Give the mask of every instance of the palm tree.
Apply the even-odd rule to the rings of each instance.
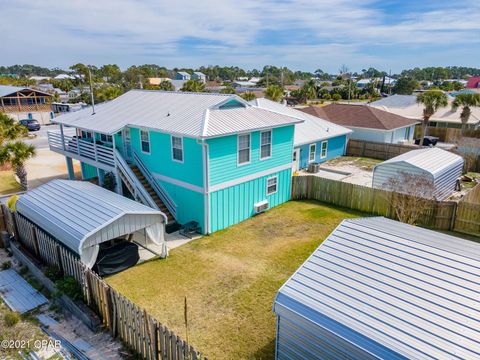
[[[266,88],[265,92],[265,96],[266,98],[276,102],[280,102],[284,96],[284,92],[283,88],[277,85],[271,85]]]
[[[307,82],[302,86],[301,91],[306,99],[309,100],[311,100],[317,98],[317,93],[318,91],[317,86],[314,80],[311,80]]]
[[[480,94],[463,93],[456,96],[455,100],[452,103],[452,111],[456,111],[459,107],[463,108],[460,114],[460,118],[462,123],[461,131],[461,135],[463,138],[465,129],[471,114],[471,107],[476,107],[480,106]]]
[[[439,109],[448,105],[448,100],[447,96],[443,91],[437,90],[429,90],[425,92],[418,95],[416,101],[418,104],[422,104],[424,107],[423,113],[422,132],[421,139],[419,145],[423,147],[423,142],[425,137],[428,124],[430,117]]]
[[[242,98],[247,101],[251,101],[256,99],[256,97],[254,93],[250,91],[247,91],[241,95]]]
[[[205,85],[203,82],[196,80],[187,80],[183,85],[181,89],[181,91],[188,92],[201,92],[205,91]]]
[[[24,136],[28,134],[28,131],[26,127],[22,126],[12,118],[0,112],[0,149],[3,148],[5,141],[12,141],[16,139]]]
[[[160,83],[158,86],[160,89],[160,90],[167,91],[175,91],[175,87],[173,85],[171,81],[165,80],[161,82]]]
[[[10,142],[1,148],[0,149],[0,165],[7,163],[11,164],[15,173],[20,181],[21,191],[25,191],[28,190],[27,176],[27,172],[25,166],[26,161],[35,155],[36,151],[34,146],[26,144],[21,141],[16,141],[14,142]]]

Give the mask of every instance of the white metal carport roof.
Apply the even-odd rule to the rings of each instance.
[[[80,256],[81,260],[89,267],[94,265],[98,252],[99,244],[107,241],[145,228],[148,236],[154,243],[161,245],[164,241],[164,235],[165,215],[161,212],[88,182],[61,180],[54,180],[20,196],[16,206],[19,213],[54,237],[60,242]]]
[[[380,358],[441,359],[472,359],[480,357],[480,244],[418,227],[379,217],[344,220],[314,252],[277,293],[274,308],[276,312],[283,307],[334,333],[338,336]],[[389,357],[382,356],[381,349],[392,351]]]

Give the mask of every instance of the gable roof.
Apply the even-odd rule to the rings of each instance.
[[[408,118],[413,119],[422,120],[423,116],[423,107],[421,104],[417,104],[416,99],[417,99],[416,95],[394,95],[372,102],[369,106]],[[453,111],[451,105],[454,98],[448,95],[448,106],[440,109],[436,111],[429,121],[453,123],[461,124],[460,114],[462,110],[459,108]],[[472,107],[471,109],[471,113],[468,124],[476,124],[480,123],[480,108]]]
[[[332,104],[321,107],[317,106],[310,106],[299,110],[328,120],[339,125],[363,128],[383,130],[392,130],[416,124],[417,121],[365,105],[337,104]]]
[[[253,107],[237,95],[205,93],[177,92],[150,90],[132,90],[111,101],[95,106],[95,115],[91,114],[91,107],[72,113],[67,113],[56,118],[52,121],[66,125],[107,134],[113,134],[126,126],[143,127],[168,133],[197,138],[204,138],[232,134],[242,131],[251,131],[268,127],[275,127],[288,125],[300,122],[301,120],[272,112],[266,112]],[[237,109],[231,108],[232,102],[236,105]],[[256,117],[261,118],[261,121],[257,121]]]
[[[378,358],[415,359],[478,358],[480,354],[480,309],[478,305],[478,295],[480,291],[480,244],[380,217],[344,220],[314,252],[280,289],[275,300],[274,311],[290,310]]]
[[[480,76],[475,76],[469,78],[467,83],[465,87],[468,89],[471,89],[480,88]]]
[[[464,159],[460,156],[451,152],[438,148],[435,147],[431,148],[427,148],[409,151],[376,165],[380,167],[384,164],[389,164],[393,163],[404,162],[424,170],[432,174],[434,177],[445,170],[451,168],[452,165],[463,164]]]
[[[17,92],[26,90],[35,92],[40,93],[47,96],[51,96],[51,94],[45,92],[30,88],[26,87],[13,86],[7,85],[0,85],[0,97],[3,97],[14,94]]]
[[[294,142],[294,146],[299,146],[347,134],[352,132],[352,130],[320,118],[287,106],[264,98],[258,98],[249,102],[251,104],[257,107],[281,114],[284,114],[291,117],[303,120],[304,122],[300,123],[295,126]]]

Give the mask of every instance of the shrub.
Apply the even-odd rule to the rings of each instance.
[[[10,269],[12,264],[11,265],[11,261],[7,261],[3,263],[2,262],[1,269],[4,270]]]
[[[20,320],[20,315],[16,312],[9,311],[5,313],[4,318],[5,325],[9,327],[12,327],[17,324]]]
[[[55,282],[56,281],[62,279],[62,273],[60,269],[56,266],[48,266],[45,270],[44,272],[46,276],[50,279]]]
[[[64,294],[71,298],[73,300],[80,300],[83,298],[83,294],[82,289],[80,285],[73,277],[69,276],[67,276],[61,280],[57,280],[55,283],[57,289],[60,294]]]
[[[340,98],[342,98],[340,94],[333,94],[332,96],[332,100],[334,101],[338,101],[342,99]]]

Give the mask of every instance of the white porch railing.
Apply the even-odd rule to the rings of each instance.
[[[113,148],[97,144],[94,142],[83,140],[75,135],[66,134],[64,133],[62,138],[62,133],[58,131],[48,131],[47,133],[49,145],[51,150],[79,160],[90,160],[99,165],[113,169],[115,166],[115,157]]]
[[[127,182],[133,193],[134,198],[144,204],[148,206],[157,210],[160,210],[158,206],[150,195],[143,186],[137,177],[128,164],[123,158],[119,151],[115,149],[115,156],[118,169],[123,180]],[[167,223],[167,220],[165,216],[165,223]]]
[[[152,174],[135,151],[133,151],[134,160],[143,175],[167,208],[173,217],[176,219],[176,209],[177,207],[175,203],[171,198],[166,191],[155,179]]]

